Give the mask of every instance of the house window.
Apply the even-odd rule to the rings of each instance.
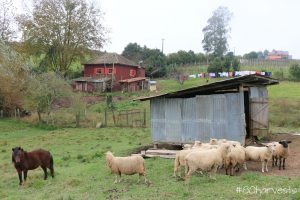
[[[112,74],[113,71],[112,68],[109,68],[108,70],[108,74]]]
[[[102,69],[100,68],[97,69],[97,74],[102,74]]]
[[[130,70],[130,72],[129,72],[131,77],[137,76],[136,75],[136,70]]]

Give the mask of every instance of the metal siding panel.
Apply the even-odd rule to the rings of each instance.
[[[213,99],[212,95],[203,95],[201,96],[196,96],[196,107],[197,105],[196,114],[196,118],[198,121],[198,127],[197,138],[203,142],[207,142],[210,140],[213,127],[213,103],[212,99]]]
[[[226,120],[225,114],[227,114],[226,100],[225,95],[212,95],[213,109],[212,108],[213,116],[213,120],[211,136],[209,137],[214,138],[216,138],[221,139],[219,138],[224,138],[228,129],[227,125]]]
[[[198,121],[196,117],[196,107],[197,109],[196,102],[196,98],[186,98],[188,99],[183,99],[182,106],[182,133],[181,140],[187,143],[191,143],[195,141],[200,139],[197,137],[198,133]]]
[[[182,119],[181,115],[182,99],[166,99],[165,104],[165,111],[166,133],[166,141],[174,143],[181,143],[181,131]]]
[[[240,100],[244,98],[240,98],[241,93],[234,93],[230,94],[225,94],[227,101],[227,112],[226,110],[227,116],[227,124],[228,126],[226,131],[226,135],[223,137],[229,140],[233,140],[241,142],[241,144],[244,144],[245,136],[246,138],[245,125],[245,121],[244,106],[244,102],[240,102],[242,101]]]
[[[165,119],[165,99],[155,99],[151,100],[151,122],[152,138],[154,143],[161,142],[165,141],[166,136]]]
[[[151,100],[151,122],[153,142],[187,143],[191,143],[196,140],[200,140],[203,142],[209,142],[210,138],[219,138],[217,139],[225,138],[231,140],[235,140],[244,143],[245,135],[245,121],[243,95],[241,98],[241,93],[227,93],[229,94],[213,95],[203,95],[192,98],[184,99],[155,99]]]

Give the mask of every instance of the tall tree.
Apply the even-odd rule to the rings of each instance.
[[[229,32],[230,30],[229,23],[231,20],[233,14],[229,11],[227,7],[221,7],[223,6],[219,7],[213,12],[213,16],[207,20],[208,25],[207,26],[203,28],[204,39],[202,40],[203,48],[206,52],[206,53],[221,57],[227,52],[228,46],[227,38],[229,37]]]
[[[23,39],[30,49],[45,55],[41,65],[45,65],[54,71],[60,72],[65,76],[74,60],[74,59],[82,54],[81,49],[86,48],[96,49],[101,48],[106,39],[105,40],[106,31],[102,24],[102,14],[99,9],[96,9],[93,4],[89,5],[85,0],[34,0],[32,13],[30,13],[17,17],[23,32]]]
[[[0,99],[0,110],[4,110],[7,114],[11,113],[14,109],[18,108],[22,108],[24,94],[26,93],[26,85],[28,73],[28,70],[20,56],[14,51],[5,43],[2,41],[0,41]]]
[[[15,31],[14,24],[15,26],[15,17],[14,8],[11,0],[1,0],[0,5],[0,39],[4,41],[8,41],[12,39],[15,35],[16,32]]]

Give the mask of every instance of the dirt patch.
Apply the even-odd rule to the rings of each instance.
[[[290,140],[293,143],[289,144],[290,151],[290,154],[286,161],[285,165],[286,169],[284,170],[279,170],[278,167],[272,167],[272,162],[269,162],[268,165],[269,172],[263,174],[268,175],[288,176],[291,177],[296,176],[300,176],[300,172],[299,168],[300,164],[300,135],[286,134],[279,134],[277,135],[272,135],[270,139],[270,141]],[[247,161],[247,165],[248,171],[252,171],[261,172],[261,168],[262,168],[261,162],[259,162]],[[245,169],[241,169],[240,172],[236,173],[236,175],[240,175],[247,171],[243,170]],[[223,172],[225,175],[225,171],[224,169],[220,171],[223,175]]]

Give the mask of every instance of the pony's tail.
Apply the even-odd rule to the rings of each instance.
[[[54,164],[53,157],[54,156],[50,155],[50,172],[52,177],[54,177]]]

